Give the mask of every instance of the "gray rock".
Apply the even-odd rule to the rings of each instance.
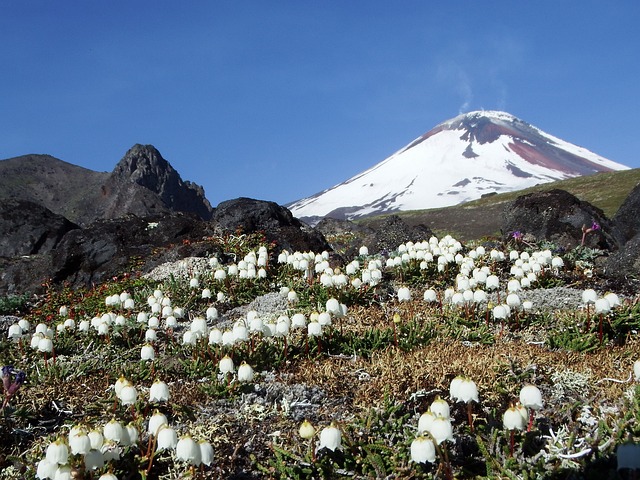
[[[565,249],[571,249],[581,244],[583,233],[583,228],[590,228],[594,222],[598,224],[600,228],[589,233],[585,237],[585,246],[608,250],[615,250],[621,244],[612,223],[601,210],[563,190],[556,189],[548,191],[520,196],[506,207],[503,214],[502,230],[507,237],[518,231],[524,234],[532,235],[537,240],[548,240]]]

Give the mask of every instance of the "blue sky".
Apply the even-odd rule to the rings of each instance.
[[[134,143],[153,144],[184,178],[203,185],[211,204],[242,196],[286,203],[326,189],[379,162],[437,124],[462,112],[482,109],[505,110],[551,134],[632,167],[640,167],[639,103],[640,95],[640,3],[636,0],[604,1],[363,1],[305,1],[25,0],[0,2],[0,155],[2,159],[30,153],[46,153],[73,164],[99,171],[110,171]]]

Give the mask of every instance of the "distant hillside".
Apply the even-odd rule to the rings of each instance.
[[[640,183],[640,168],[622,171],[602,173],[543,184],[518,191],[492,195],[473,201],[449,207],[403,212],[397,214],[410,225],[424,224],[428,226],[438,235],[448,233],[463,241],[478,239],[483,237],[499,235],[503,209],[519,196],[536,192],[548,191],[556,188],[565,190],[603,210],[607,218],[612,218],[626,197],[635,186]],[[374,227],[383,221],[385,216],[361,219],[358,224]]]
[[[82,223],[83,219],[94,216],[97,201],[100,195],[100,188],[106,181],[110,174],[106,172],[97,172],[68,163],[49,155],[30,154],[0,161],[0,198],[29,201],[43,206],[52,211],[65,217],[75,223]]]

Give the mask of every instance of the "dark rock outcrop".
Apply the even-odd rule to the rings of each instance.
[[[608,257],[604,265],[604,272],[607,277],[622,279],[626,280],[630,278],[640,279],[640,233],[629,240],[619,250]]]
[[[0,257],[24,256],[47,253],[54,249],[68,231],[80,228],[63,217],[54,213],[42,206],[29,201],[8,199],[0,202]]]
[[[416,225],[410,225],[403,221],[402,218],[396,215],[389,215],[373,221],[365,222],[365,225],[372,229],[374,232],[373,236],[366,239],[366,244],[369,249],[370,253],[387,252],[394,251],[399,245],[410,241],[415,242],[429,239],[433,234],[430,228],[422,224]]]
[[[640,231],[640,183],[632,190],[619,208],[614,217],[613,222],[617,231],[619,232],[620,236],[625,242],[635,237]]]
[[[598,224],[600,228],[589,233],[585,237],[585,246],[608,250],[613,250],[619,247],[621,242],[617,237],[612,223],[601,210],[563,190],[556,189],[548,191],[520,196],[504,209],[502,228],[504,235],[508,237],[517,231],[527,235],[532,235],[537,240],[548,240],[559,246],[567,249],[575,247],[581,244],[583,235],[583,227],[590,228],[594,222]]]
[[[201,187],[190,182],[184,182],[178,173],[161,155],[156,148],[150,145],[137,145],[132,147],[119,162],[101,189],[104,206],[103,218],[115,218],[128,214],[143,216],[170,212],[194,213],[205,220],[211,219],[212,209]]]
[[[242,197],[223,202],[218,205],[213,213],[212,220],[224,233],[243,233],[264,232],[267,241],[276,243],[279,250],[285,249],[291,251],[306,251],[310,250],[318,252],[331,249],[322,234],[304,224],[294,217],[289,210],[273,202]]]
[[[55,247],[45,255],[37,255],[0,259],[0,295],[10,295],[41,291],[45,282],[59,285],[65,283],[73,287],[90,286],[126,272],[145,272],[166,261],[176,261],[187,256],[207,256],[221,253],[213,250],[212,244],[198,241],[215,234],[212,224],[202,221],[194,215],[172,214],[159,217],[143,218],[132,216],[110,220],[98,221],[83,229],[77,228],[68,232]]]

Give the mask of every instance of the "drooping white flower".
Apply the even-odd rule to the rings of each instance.
[[[595,304],[596,301],[598,297],[597,298],[597,293],[592,289],[586,289],[581,293],[582,303],[589,305],[590,304]]]
[[[422,414],[419,418],[418,423],[418,434],[420,435],[426,432],[428,432],[435,416],[431,411],[432,410],[428,410]]]
[[[535,386],[530,384],[526,384],[521,390],[519,396],[520,403],[526,408],[530,408],[534,410],[538,410],[543,407],[543,403],[542,396],[540,390]]]
[[[160,380],[156,380],[150,388],[149,393],[149,402],[165,402],[169,400],[170,396],[170,392],[167,384]]]
[[[168,421],[166,416],[156,409],[153,415],[149,419],[149,421],[147,430],[150,435],[157,435],[159,431],[163,426],[168,425]]]
[[[452,425],[450,419],[437,416],[436,415],[431,423],[428,431],[432,436],[436,443],[439,444],[446,440],[454,442]]]
[[[155,359],[155,351],[152,345],[148,343],[141,347],[140,357],[142,361],[151,361]]]
[[[318,446],[318,450],[326,448],[332,451],[342,448],[341,441],[342,439],[341,432],[333,421],[329,426],[324,428],[320,433],[320,437]]]
[[[178,460],[186,462],[192,465],[196,466],[200,465],[201,461],[201,457],[200,448],[198,444],[188,435],[181,437],[178,441],[176,445],[176,457]]]
[[[450,385],[450,394],[453,399],[458,402],[463,402],[467,403],[471,401],[479,402],[477,387],[474,381],[468,378],[459,376],[453,379]]]
[[[609,301],[605,298],[599,298],[595,303],[595,313],[598,314],[606,314],[610,312],[611,311],[611,307]]]
[[[198,444],[200,451],[200,463],[205,465],[210,467],[213,462],[214,456],[213,447],[208,441],[202,440],[198,442]]]
[[[176,432],[173,428],[168,425],[162,425],[159,429],[157,433],[157,451],[175,449],[178,441]]]
[[[503,425],[505,429],[510,430],[523,430],[526,426],[526,420],[521,413],[516,407],[510,407],[503,413]]]
[[[399,303],[400,302],[407,302],[411,300],[411,292],[409,288],[407,287],[400,287],[397,294]]]
[[[129,383],[123,387],[120,393],[119,398],[123,405],[133,405],[137,400],[137,391],[135,387],[130,383]]]
[[[227,355],[225,355],[219,362],[219,370],[221,374],[225,375],[228,373],[233,373],[235,369],[234,366],[233,360]]]
[[[315,429],[313,425],[306,418],[301,424],[299,428],[299,433],[300,437],[307,440],[312,438],[315,434]]]
[[[91,442],[85,430],[82,428],[69,433],[69,445],[72,455],[80,454],[84,455],[91,450]]]
[[[429,409],[434,416],[440,416],[444,418],[450,418],[450,408],[447,402],[438,396],[437,396],[430,406]]]
[[[237,378],[239,382],[249,382],[253,381],[254,377],[254,370],[250,365],[243,361],[241,365],[238,367]]]
[[[116,443],[120,442],[123,436],[123,427],[121,423],[114,419],[112,419],[104,425],[103,430],[103,435],[105,439]]]
[[[45,458],[48,462],[52,464],[62,465],[68,463],[69,450],[66,444],[62,439],[58,439],[53,442],[49,444],[46,450]]]
[[[95,470],[103,467],[105,463],[104,457],[102,453],[99,449],[92,449],[84,455],[84,461],[85,469],[89,471]]]
[[[410,448],[410,452],[411,460],[416,463],[427,463],[425,462],[434,463],[435,461],[435,446],[432,439],[421,435],[412,441]]]

